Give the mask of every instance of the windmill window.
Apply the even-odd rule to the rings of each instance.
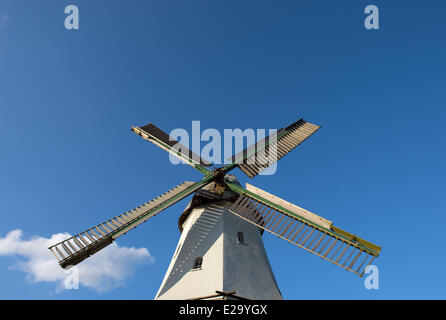
[[[244,235],[243,232],[238,232],[237,236],[238,238],[239,243],[245,243],[244,239]]]
[[[194,270],[200,270],[202,269],[203,257],[198,257],[194,260],[193,269]]]

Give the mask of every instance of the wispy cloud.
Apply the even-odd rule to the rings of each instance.
[[[52,235],[50,238],[38,237],[33,237],[27,240],[22,239],[23,235],[22,230],[12,230],[4,237],[0,237],[0,256],[9,256],[17,258],[15,263],[11,265],[10,269],[19,270],[25,272],[28,280],[32,283],[42,282],[55,283],[57,290],[63,289],[67,276],[67,272],[60,267],[55,258],[48,249],[49,246],[71,236],[67,233],[60,233]],[[99,292],[107,291],[125,284],[125,280],[132,275],[138,265],[149,263],[153,263],[154,259],[146,248],[121,247],[114,243],[87,259],[78,265],[80,286],[92,288]]]
[[[11,26],[12,25],[11,18],[9,14],[3,13],[0,12],[0,29],[3,29]]]

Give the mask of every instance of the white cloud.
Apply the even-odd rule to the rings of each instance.
[[[68,272],[61,268],[58,264],[56,259],[48,249],[49,246],[71,237],[68,233],[62,233],[54,234],[49,238],[37,237],[33,237],[27,240],[22,239],[23,232],[20,230],[12,230],[4,237],[0,237],[0,256],[10,256],[19,258],[10,268],[25,272],[28,278],[32,283],[41,282],[51,282],[56,283],[58,290],[65,288],[65,280],[68,276]],[[124,285],[128,277],[132,275],[136,267],[141,264],[153,263],[154,259],[146,248],[120,247],[115,242],[104,249],[82,262],[78,265],[79,277],[79,284],[96,290],[100,292],[106,291]]]

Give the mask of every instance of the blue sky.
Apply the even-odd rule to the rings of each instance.
[[[444,236],[445,216],[445,182],[446,53],[444,16],[446,5],[438,1],[267,1],[85,1],[43,1],[5,0],[0,3],[0,196],[1,213],[0,240],[13,230],[22,230],[22,239],[47,238],[62,232],[74,234],[153,198],[185,180],[198,180],[201,175],[188,166],[172,166],[167,154],[131,133],[130,126],[153,122],[166,131],[178,128],[190,129],[192,120],[200,120],[202,128],[280,128],[302,117],[323,127],[314,136],[280,161],[276,175],[256,177],[251,183],[333,221],[338,226],[383,246],[382,255],[375,261],[380,271],[380,290],[366,290],[362,279],[266,233],[265,245],[280,288],[286,299],[444,299],[445,280],[440,275],[446,265]],[[160,285],[179,237],[177,220],[188,200],[184,200],[118,240],[120,248],[146,248],[152,258],[136,265],[120,286],[105,292],[82,286],[77,290],[57,291],[55,282],[33,281],[33,276],[19,267],[27,257],[20,254],[0,255],[0,299],[152,299]],[[374,3],[380,10],[380,30],[364,29],[364,7]],[[64,9],[67,4],[76,4],[80,11],[80,30],[66,31]],[[235,173],[241,182],[248,181],[238,169]]]

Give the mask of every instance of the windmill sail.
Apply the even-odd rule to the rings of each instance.
[[[75,265],[112,243],[115,239],[129,231],[153,216],[189,195],[212,181],[212,179],[208,178],[196,183],[192,182],[185,182],[154,199],[134,209],[117,216],[50,247],[51,252],[55,255],[60,265],[64,268]]]
[[[135,133],[139,135],[146,140],[155,144],[181,160],[205,174],[208,174],[209,172],[205,167],[211,166],[211,163],[203,159],[198,155],[190,150],[186,147],[178,142],[163,131],[151,123],[141,127],[132,127],[131,130]]]
[[[278,130],[276,134],[267,137],[237,154],[231,158],[232,162],[238,165],[238,166],[248,177],[252,178],[257,175],[263,170],[267,168],[280,159],[300,144],[318,130],[320,126],[315,125],[301,119],[285,128]]]
[[[227,181],[227,184],[232,190],[241,194],[229,210],[232,213],[255,225],[312,253],[362,277],[366,268],[380,253],[382,248],[332,225],[332,222],[259,189],[249,185],[244,189]]]

